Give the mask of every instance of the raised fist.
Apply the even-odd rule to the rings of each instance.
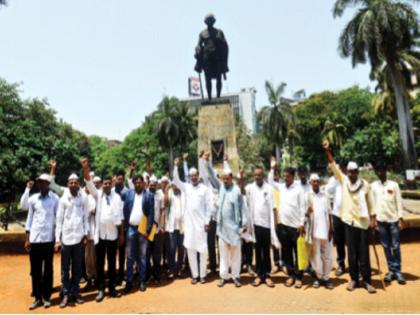
[[[271,157],[271,159],[270,164],[271,168],[275,168],[277,164],[276,158],[275,157]]]
[[[85,169],[89,167],[89,162],[87,158],[82,158],[81,161],[82,168]]]

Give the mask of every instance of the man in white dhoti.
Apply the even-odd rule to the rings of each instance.
[[[217,178],[213,169],[208,162],[209,154],[206,153],[207,169],[211,183],[218,190],[219,194],[217,203],[216,220],[217,227],[216,232],[219,239],[219,251],[220,263],[219,270],[220,280],[217,286],[223,287],[228,280],[229,260],[232,274],[232,279],[236,287],[241,287],[240,277],[241,263],[241,233],[246,232],[247,219],[242,207],[243,199],[239,187],[233,183],[233,178],[232,171],[228,165],[225,166],[222,176],[223,182]]]
[[[332,236],[333,234],[331,218],[331,209],[328,196],[327,194],[320,191],[320,177],[316,174],[312,174],[310,177],[310,183],[312,187],[311,191],[307,195],[308,205],[307,214],[311,219],[313,223],[312,236],[312,242],[310,258],[311,265],[316,274],[316,278],[313,284],[313,288],[318,288],[322,283],[327,289],[332,289],[333,285],[329,280],[329,274],[332,268]]]
[[[186,183],[180,180],[178,170],[179,160],[177,157],[174,162],[174,183],[181,191],[185,197],[184,230],[184,246],[187,250],[188,259],[192,277],[191,284],[195,284],[199,281],[204,284],[207,271],[208,248],[207,243],[207,233],[211,216],[211,194],[208,188],[199,182],[199,175],[197,169],[192,168],[188,171],[192,183]],[[198,263],[197,254],[199,254],[199,264],[200,268],[198,270]]]

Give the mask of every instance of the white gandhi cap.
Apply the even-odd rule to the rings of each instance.
[[[347,168],[348,171],[354,170],[358,170],[358,166],[356,162],[355,162],[352,161],[348,163]]]
[[[49,182],[51,182],[51,180],[50,175],[43,173],[45,174],[41,174],[37,179],[38,180]]]
[[[318,175],[319,174],[314,173],[312,175],[311,173],[309,180],[312,181],[318,180],[319,181],[320,179]]]

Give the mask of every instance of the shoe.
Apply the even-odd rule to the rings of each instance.
[[[384,282],[391,283],[394,278],[394,274],[392,272],[388,272],[385,276],[384,278]]]
[[[344,274],[345,272],[344,267],[343,269],[340,265],[336,270],[335,272],[335,276],[338,277]]]
[[[235,278],[233,278],[233,281],[236,288],[238,288],[242,286],[242,284],[239,279]]]
[[[115,281],[116,286],[121,286],[122,284],[123,279],[121,277],[117,277],[117,279]]]
[[[357,286],[357,285],[356,281],[351,280],[350,282],[349,280],[347,287],[345,288],[349,291],[353,291]]]
[[[37,308],[42,306],[43,304],[41,300],[35,300],[34,303],[29,306],[29,310],[33,310]]]
[[[312,285],[313,288],[319,288],[320,286],[320,282],[317,280],[315,280]]]
[[[168,280],[169,278],[171,280],[175,278],[175,275],[172,273],[171,272],[168,276]]]
[[[294,287],[297,289],[300,289],[302,286],[302,280],[296,280]]]
[[[67,306],[69,301],[68,300],[68,296],[66,295],[64,295],[62,299],[60,304],[59,305],[60,308],[65,308]]]
[[[84,299],[78,294],[74,296],[73,297],[74,301],[78,304],[82,304],[84,303]]]
[[[95,299],[97,303],[98,302],[101,302],[104,298],[105,294],[104,296],[104,292],[103,290],[99,290],[98,294]]]
[[[274,288],[275,286],[274,282],[270,279],[272,278],[266,278],[265,280],[265,284],[270,288]]]
[[[192,284],[194,285],[198,283],[198,278],[192,278],[191,283]]]
[[[146,284],[143,282],[141,282],[139,286],[139,291],[143,292],[146,291]]]
[[[401,273],[397,273],[395,277],[396,277],[396,279],[400,285],[404,285],[406,284],[406,280],[405,279]]]
[[[254,287],[258,287],[262,282],[261,278],[257,277],[256,277],[253,282],[252,284]]]
[[[132,288],[132,284],[131,282],[127,282],[126,284],[123,292],[125,293],[123,294],[129,294],[127,293],[131,292]]]
[[[226,284],[226,280],[222,278],[219,280],[219,281],[217,286],[221,288],[222,287]]]
[[[330,290],[334,288],[334,286],[332,282],[328,280],[327,279],[324,283],[324,284],[327,289],[331,289]]]
[[[44,299],[43,304],[44,308],[49,308],[51,305],[51,299]]]
[[[200,278],[200,282],[201,284],[205,284],[206,283],[206,279],[204,278]]]
[[[109,293],[109,296],[113,298],[119,298],[123,295],[121,293],[114,289],[111,289]]]
[[[294,282],[295,284],[295,279],[290,277],[286,280],[285,285],[286,287],[290,287],[293,286]]]
[[[256,277],[256,274],[252,268],[252,266],[250,265],[248,265],[247,270],[248,274],[253,277]]]
[[[83,291],[89,291],[93,289],[94,287],[94,283],[93,279],[89,279],[86,284],[84,288],[83,287]]]
[[[272,275],[273,273],[273,275],[277,273],[281,270],[279,265],[276,264],[273,268],[271,272]]]
[[[376,289],[370,284],[368,283],[364,283],[364,287],[365,287],[369,294],[373,294],[376,293]]]
[[[80,279],[80,283],[79,281],[80,284],[84,284],[88,282],[88,279],[85,277],[83,275]]]

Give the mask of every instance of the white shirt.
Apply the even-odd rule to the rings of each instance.
[[[183,195],[181,191],[177,196],[171,188],[168,193],[169,202],[169,206],[167,209],[167,218],[165,224],[165,230],[171,233],[175,231],[175,230],[179,230],[183,233],[183,225],[184,205],[185,203]]]
[[[95,231],[94,240],[96,245],[99,241],[99,239],[104,240],[111,240],[113,241],[118,239],[118,226],[122,224],[123,218],[123,203],[120,196],[116,192],[111,191],[110,195],[106,195],[101,189],[97,190],[92,181],[90,180],[85,182],[88,189],[91,194],[96,200],[97,206],[96,210],[95,223]]]
[[[251,212],[253,216],[253,221],[255,225],[260,226],[266,228],[271,228],[270,217],[272,212],[274,208],[274,203],[272,187],[268,184],[264,182],[261,187],[254,182],[246,186],[246,192],[248,204]]]
[[[313,210],[313,238],[324,240],[328,240],[329,228],[329,223],[330,225],[329,218],[330,212],[329,200],[328,196],[324,193],[320,192],[316,193],[312,191],[308,193],[308,200],[309,206],[312,206]]]
[[[372,191],[373,207],[373,214],[376,214],[376,219],[380,222],[396,222],[403,217],[403,207],[401,194],[399,186],[395,181],[388,180],[383,184],[380,180],[376,180],[378,181],[373,182],[371,186]]]
[[[162,190],[156,190],[154,194],[155,201],[154,204],[155,207],[154,212],[154,221],[158,224],[157,227],[156,232],[159,232],[161,228],[161,210],[163,207],[163,194]]]
[[[135,193],[133,208],[131,212],[129,220],[129,224],[133,226],[138,226],[140,223],[143,217],[144,216],[142,207],[143,197],[143,192],[139,194]]]
[[[37,243],[54,242],[55,232],[54,234],[55,227],[56,215],[58,207],[59,199],[57,195],[50,190],[44,198],[39,192],[26,199],[21,205],[21,209],[28,209],[28,212],[25,230],[30,232],[29,241],[32,243]]]
[[[285,183],[280,184],[280,209],[278,221],[282,224],[290,227],[297,228],[304,225],[306,209],[307,204],[305,194],[302,187],[300,183],[295,182],[287,188]]]
[[[92,195],[91,194],[87,194],[88,202],[88,209],[89,217],[88,215],[89,229],[88,238],[89,240],[93,240],[94,239],[95,225],[95,220],[96,206],[96,202]]]
[[[341,204],[342,194],[342,190],[340,182],[333,176],[331,176],[327,184],[326,191],[331,194],[333,194],[333,207],[332,214],[335,216],[339,217],[340,215]]]
[[[87,196],[79,190],[76,196],[72,195],[69,190],[66,190],[60,199],[56,219],[56,242],[60,241],[63,245],[74,245],[80,243],[83,237],[88,235],[89,230],[88,215],[88,205],[89,207]]]

